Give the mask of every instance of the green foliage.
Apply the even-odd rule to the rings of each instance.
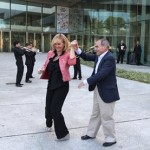
[[[139,81],[140,82],[149,83],[150,85],[150,74],[149,73],[145,73],[133,71],[129,71],[122,69],[117,69],[116,74],[118,77],[125,78],[131,80]]]
[[[142,82],[150,84],[150,74],[149,73],[145,73],[133,71],[129,71],[122,69],[118,69],[117,67],[116,71],[116,75],[119,77],[131,80]],[[90,67],[93,67],[94,65],[94,63],[93,62],[83,61],[81,58],[81,63]]]
[[[111,25],[112,26],[117,23],[117,25],[124,25],[125,24],[125,20],[121,17],[115,17],[111,16],[107,18],[104,22],[105,25],[108,29]]]

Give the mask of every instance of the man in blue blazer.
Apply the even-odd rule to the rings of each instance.
[[[115,127],[115,123],[113,117],[114,112],[115,102],[116,101],[120,99],[119,96],[116,77],[116,66],[115,59],[109,51],[109,42],[105,39],[100,39],[95,42],[95,46],[96,54],[91,54],[83,52],[82,52],[80,48],[78,48],[78,44],[76,40],[70,43],[74,46],[74,49],[76,49],[76,53],[83,59],[87,61],[94,61],[95,63],[92,75],[88,78],[87,79],[82,81],[78,86],[78,88],[80,88],[88,83],[89,87],[89,91],[94,91],[93,104],[93,109],[91,117],[89,123],[86,135],[82,136],[81,138],[82,140],[86,140],[95,138],[101,125],[102,125],[105,139],[105,141],[102,146],[110,146],[114,144],[116,144]]]

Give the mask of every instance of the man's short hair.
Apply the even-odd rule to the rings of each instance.
[[[17,41],[14,41],[13,45],[15,46],[19,43],[21,42]]]

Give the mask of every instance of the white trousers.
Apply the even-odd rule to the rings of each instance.
[[[93,109],[91,117],[89,123],[87,131],[87,135],[91,137],[96,137],[96,136],[101,125],[102,125],[104,135],[105,139],[105,142],[112,142],[116,141],[115,132],[115,123],[113,117],[114,110],[115,104],[115,102],[107,103],[104,102],[101,98],[98,92],[97,86],[94,91],[93,105]]]

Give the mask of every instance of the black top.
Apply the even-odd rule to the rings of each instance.
[[[34,52],[30,51],[25,51],[25,55],[26,59],[25,64],[28,65],[32,65],[33,64],[33,60]]]
[[[125,43],[119,43],[117,47],[119,50],[120,51],[125,51],[126,49],[127,48]]]
[[[138,55],[139,53],[140,55],[142,51],[141,46],[142,45],[135,45],[134,49],[134,53]]]
[[[51,89],[55,89],[65,85],[69,83],[68,81],[64,82],[62,79],[62,75],[59,64],[59,59],[58,59],[54,61],[55,56],[54,58],[50,58],[49,64],[48,65],[48,69],[47,67],[48,71],[49,80],[48,83],[48,87]]]
[[[16,64],[18,64],[23,65],[23,61],[22,57],[24,54],[25,53],[24,50],[23,50],[18,47],[14,47],[13,49],[14,55],[16,59]]]

